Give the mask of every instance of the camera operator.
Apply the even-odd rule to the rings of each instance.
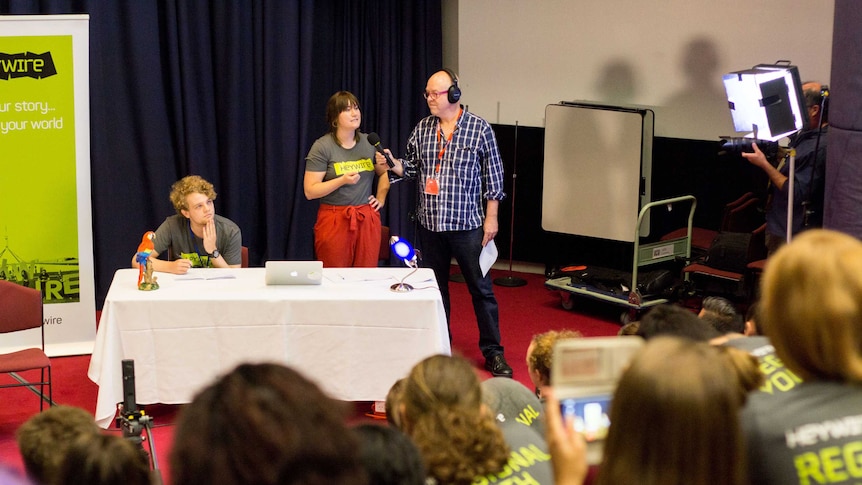
[[[792,234],[796,234],[809,227],[820,227],[822,223],[823,197],[825,178],[826,150],[826,138],[828,123],[828,90],[818,82],[807,82],[802,85],[806,105],[807,126],[793,137],[790,147],[796,150],[794,181]],[[754,153],[742,153],[743,157],[766,173],[770,181],[770,189],[766,215],[766,246],[770,255],[786,242],[787,229],[789,164],[782,162],[777,167],[773,167],[758,146],[753,143]]]

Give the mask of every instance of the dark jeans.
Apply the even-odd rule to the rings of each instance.
[[[498,305],[494,294],[490,273],[483,277],[479,264],[479,256],[482,249],[482,241],[484,233],[482,228],[465,231],[432,232],[420,225],[418,233],[423,267],[433,268],[441,294],[448,323],[451,327],[450,308],[449,277],[452,257],[457,261],[471,295],[479,332],[479,348],[486,359],[503,353],[499,328]]]

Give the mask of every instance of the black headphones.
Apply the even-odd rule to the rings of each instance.
[[[454,104],[460,100],[461,96],[461,91],[458,85],[458,81],[457,77],[452,70],[443,67],[443,71],[447,73],[452,81],[452,85],[448,88],[447,95],[447,99],[449,103]]]

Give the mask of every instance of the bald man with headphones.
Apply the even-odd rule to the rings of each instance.
[[[485,359],[485,367],[493,376],[512,377],[512,369],[506,361],[500,335],[498,309],[490,274],[483,274],[479,264],[481,250],[498,234],[498,202],[504,198],[503,167],[494,132],[487,121],[469,112],[460,104],[461,92],[457,75],[448,68],[432,74],[423,93],[431,114],[420,121],[411,133],[405,158],[394,160],[393,178],[416,179],[419,193],[417,210],[419,243],[423,258],[423,266],[433,268],[442,296],[448,322],[451,326],[449,292],[448,288],[451,258],[455,258],[471,294],[479,331],[479,346]],[[378,154],[377,163],[386,165],[384,157]]]

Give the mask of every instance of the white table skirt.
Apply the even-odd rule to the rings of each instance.
[[[263,268],[236,269],[196,269],[183,276],[156,272],[160,289],[153,291],[137,290],[137,269],[120,269],[114,275],[102,312],[87,376],[99,386],[95,417],[101,426],[108,427],[113,420],[117,403],[123,400],[121,360],[134,359],[137,404],[167,403],[189,403],[198,391],[242,362],[276,362],[291,366],[315,382],[333,398],[350,401],[383,401],[392,384],[426,356],[451,353],[442,300],[431,269],[421,269],[405,279],[417,289],[407,293],[392,292],[389,287],[410,273],[410,268],[326,268],[321,286],[265,286]]]

